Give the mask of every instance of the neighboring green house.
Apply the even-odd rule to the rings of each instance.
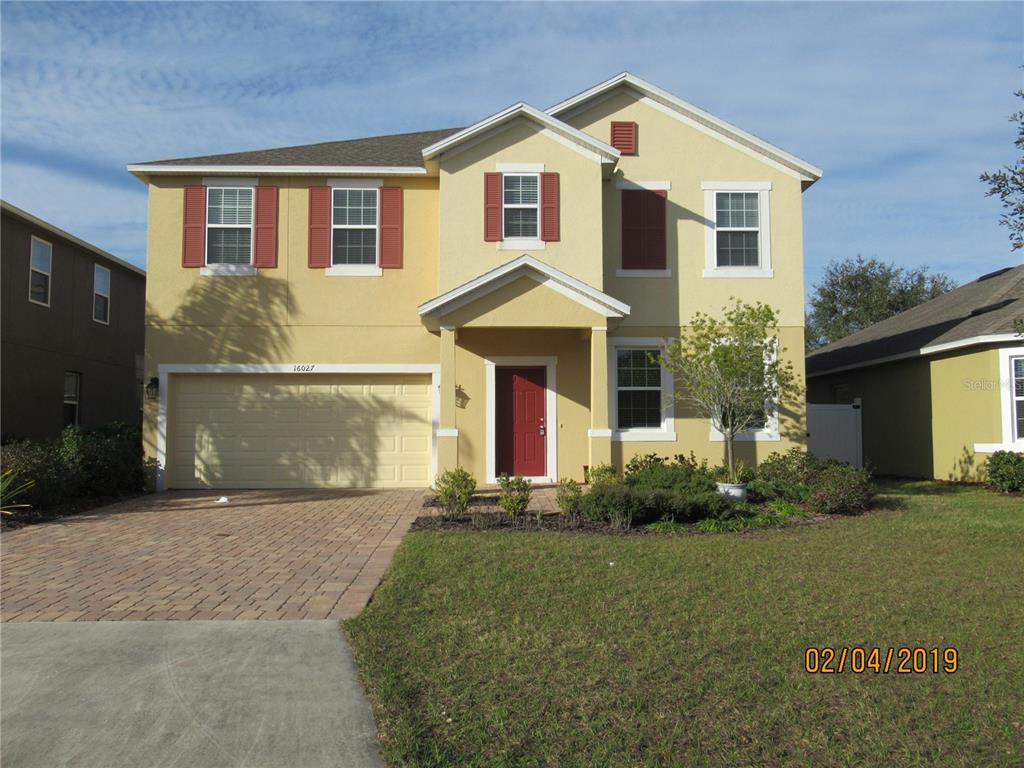
[[[997,450],[1024,451],[1024,338],[1015,332],[1015,322],[1024,319],[1024,265],[996,271],[914,308],[858,332],[809,354],[806,361],[808,403],[816,404],[861,402],[864,462],[880,474],[952,480],[979,480],[987,457]]]

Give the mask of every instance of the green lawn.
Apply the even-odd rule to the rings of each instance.
[[[392,766],[1013,766],[1024,762],[1024,501],[975,489],[909,482],[890,485],[881,512],[821,524],[743,534],[636,537],[503,532],[420,532],[407,535],[383,584],[362,616],[345,624],[377,715],[385,757]],[[808,674],[802,670],[805,646],[956,646],[961,668],[954,674]]]

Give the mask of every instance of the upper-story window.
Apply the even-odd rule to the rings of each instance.
[[[334,188],[333,193],[332,236],[332,265],[376,265],[378,261],[377,235],[378,229],[378,188],[352,189]]]
[[[539,173],[519,174],[505,173],[503,177],[503,232],[505,238],[522,238],[535,239],[539,237],[539,212],[540,206]]]
[[[207,191],[207,233],[206,264],[211,265],[252,265],[253,217],[253,189],[240,187],[210,187]]]
[[[97,264],[94,268],[93,318],[97,322],[109,325],[111,285],[111,273],[109,269]]]
[[[50,285],[52,266],[52,245],[32,235],[30,251],[30,274],[29,301],[48,307],[50,303]]]
[[[706,219],[709,219],[704,277],[772,277],[769,223],[769,198],[771,182],[704,182]]]

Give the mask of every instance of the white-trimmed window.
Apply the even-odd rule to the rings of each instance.
[[[206,261],[207,265],[241,265],[248,266],[252,264],[253,239],[253,211],[254,189],[250,187],[212,187],[207,188],[207,228]]]
[[[539,239],[540,204],[539,173],[506,173],[502,175],[503,191],[503,239]]]
[[[376,266],[379,260],[378,239],[379,188],[333,188],[332,193],[332,249],[331,266]]]
[[[673,380],[671,374],[660,366],[656,360],[664,340],[655,338],[610,337],[609,342],[609,417],[613,441],[674,441],[676,437],[673,424]]]
[[[992,353],[998,355],[1000,417],[1001,427],[1001,442],[987,443],[974,443],[975,452],[990,453],[1001,450],[1008,451],[1024,451],[1024,346],[1002,347]]]
[[[778,412],[778,403],[769,400],[765,402],[763,416],[755,426],[747,431],[736,434],[735,439],[739,441],[777,441],[781,439],[780,434]],[[771,360],[766,359],[765,365],[774,360],[778,353],[778,339],[776,338],[765,355]],[[710,440],[714,442],[724,441],[724,436],[712,424],[710,431]]]
[[[30,250],[30,268],[29,301],[44,306],[50,306],[50,288],[52,268],[52,244],[37,237],[32,236]]]
[[[705,277],[771,277],[769,194],[771,189],[770,182],[704,182],[705,202],[705,215],[709,222],[707,231]]]
[[[65,427],[70,426],[78,426],[79,422],[79,413],[81,390],[81,374],[77,372],[66,371],[64,375],[63,416],[63,424]]]
[[[111,278],[111,273],[109,269],[97,264],[94,268],[93,317],[94,321],[105,324],[109,324],[110,312]]]
[[[1012,373],[1012,391],[1014,426],[1014,438],[1016,442],[1024,441],[1024,357],[1015,357],[1011,359]]]

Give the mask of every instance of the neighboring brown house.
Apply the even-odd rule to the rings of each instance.
[[[0,318],[0,431],[3,439],[53,437],[69,424],[93,427],[116,421],[139,424],[142,393],[141,368],[144,349],[145,275],[144,271],[6,202],[0,200],[0,284],[2,311]]]

